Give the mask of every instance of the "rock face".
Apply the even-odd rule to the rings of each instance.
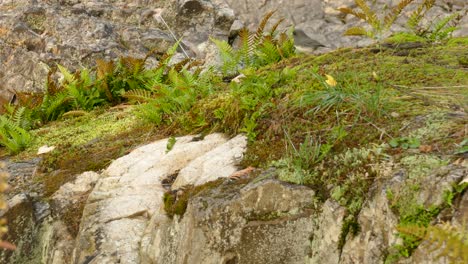
[[[246,147],[246,138],[241,136],[228,141],[221,134],[214,134],[205,137],[202,141],[194,141],[190,136],[178,138],[172,149],[168,151],[168,140],[163,140],[144,146],[113,162],[108,169],[104,171],[90,195],[84,210],[74,256],[74,263],[141,263],[139,249],[143,235],[152,217],[165,217],[162,205],[165,190],[162,184],[163,180],[194,163],[212,167],[214,171],[236,171],[235,166],[241,157]],[[227,153],[223,162],[217,162],[219,149],[226,149],[226,145],[234,150]],[[202,179],[188,179],[187,183],[191,184]],[[196,175],[203,178],[205,175]]]
[[[142,254],[145,258],[143,263],[296,263],[303,263],[310,250],[310,235],[314,227],[314,216],[316,212],[313,208],[312,199],[314,192],[306,187],[294,186],[270,179],[257,183],[250,184],[240,189],[232,187],[233,183],[225,182],[220,187],[210,190],[191,200],[182,219],[177,217],[172,220],[155,216],[147,230],[147,234],[143,243]]]
[[[39,91],[43,89],[49,68],[57,63],[76,69],[81,67],[93,65],[97,58],[112,59],[122,56],[143,57],[150,51],[162,53],[175,43],[174,37],[163,22],[167,22],[173,33],[185,43],[185,51],[188,55],[203,58],[206,54],[205,48],[211,45],[208,39],[209,35],[226,40],[234,17],[234,12],[223,4],[215,4],[210,1],[122,1],[100,0],[55,0],[45,1],[27,0],[11,1],[0,1],[0,95],[5,102],[14,91]],[[151,57],[149,63],[154,63],[155,59]]]
[[[437,170],[430,167],[404,167],[402,163],[411,164],[408,160],[395,164],[391,162],[381,168],[383,177],[371,186],[367,199],[353,221],[360,227],[354,236],[349,230],[350,216],[347,209],[331,198],[321,201],[310,187],[289,184],[277,180],[277,170],[270,169],[249,180],[230,177],[236,171],[247,145],[246,136],[238,136],[229,140],[220,134],[212,134],[203,138],[190,136],[176,138],[175,145],[171,139],[165,139],[143,146],[116,160],[102,173],[87,172],[78,176],[75,181],[64,185],[50,198],[51,214],[28,195],[18,194],[9,201],[9,209],[1,214],[10,219],[11,239],[22,250],[1,255],[1,260],[6,263],[52,263],[57,264],[80,263],[228,263],[322,263],[326,264],[383,263],[385,258],[401,240],[396,234],[396,227],[400,220],[397,212],[406,206],[421,205],[425,208],[443,205],[445,193],[461,182],[468,182],[466,164],[437,165]],[[178,195],[184,192],[187,185],[199,185],[219,178],[225,178],[205,186],[203,190],[190,198],[183,215],[168,216],[164,210],[163,195],[168,190]],[[452,202],[452,207],[444,209],[433,223],[446,221],[460,227],[467,218],[467,192]],[[422,243],[409,259],[400,259],[398,263],[449,263],[445,258],[434,260],[438,252],[433,252],[430,245]],[[65,216],[75,210],[74,218],[81,218],[78,234],[70,233],[70,219]],[[428,164],[443,164],[418,153],[411,157],[413,163],[425,159]],[[407,193],[416,183],[420,186],[417,193]]]
[[[224,0],[236,13],[240,19],[246,23],[250,28],[256,28],[262,18],[262,14],[272,10],[277,10],[276,18],[285,17],[289,24],[294,24],[296,28],[303,29],[307,35],[325,45],[327,48],[321,48],[322,51],[339,47],[348,46],[362,46],[370,44],[370,40],[354,37],[349,37],[343,36],[343,32],[347,29],[353,26],[358,26],[366,25],[354,17],[342,15],[337,9],[343,7],[356,7],[354,0],[296,0],[292,1],[276,0],[246,1],[230,0]],[[463,19],[460,23],[460,29],[454,34],[466,36],[468,33],[468,17],[466,14],[466,1],[457,1],[445,0],[443,1],[437,1],[434,7],[427,15],[427,22],[447,16],[455,12],[459,12],[465,15]],[[375,10],[385,10],[385,6],[389,4],[394,5],[401,1],[381,0],[376,1],[365,1],[375,3]],[[406,19],[398,19],[392,29],[393,30],[401,31],[406,23]],[[408,10],[414,10],[414,6],[407,9]],[[402,14],[407,17],[409,12]]]

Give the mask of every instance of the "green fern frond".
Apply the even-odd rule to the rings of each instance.
[[[370,32],[369,32],[362,27],[352,27],[348,29],[344,32],[344,35],[349,36],[369,36],[370,34]]]
[[[142,102],[147,102],[153,99],[154,99],[154,93],[153,93],[150,91],[143,89],[138,89],[134,90],[127,91],[121,96],[123,97],[133,101]]]
[[[75,79],[74,75],[63,66],[59,64],[57,64],[57,66],[59,70],[62,74],[64,76],[64,80],[67,82],[71,82],[75,80]]]
[[[238,70],[239,62],[240,64],[240,59],[237,54],[234,50],[229,44],[229,43],[223,40],[219,40],[212,38],[211,39],[218,49],[220,57],[223,63],[222,64],[221,69],[223,73],[228,75],[231,74],[236,74]]]
[[[456,30],[455,26],[446,31],[442,31],[448,24],[451,21],[458,16],[458,12],[453,14],[448,16],[436,22],[434,26],[433,27],[432,32],[429,37],[430,39],[437,40],[446,38],[448,34],[449,34],[455,30]]]
[[[424,0],[418,7],[416,10],[411,13],[407,22],[407,25],[411,30],[415,30],[426,13],[432,8],[435,3],[435,0]]]
[[[271,39],[265,39],[265,40],[259,47],[256,53],[260,61],[260,65],[264,65],[277,62],[281,60],[282,59],[281,55],[283,55],[279,51],[277,46],[275,45]]]
[[[414,1],[415,0],[401,0],[397,5],[392,8],[391,12],[386,15],[384,19],[384,28],[387,29],[391,27],[399,15],[400,15],[404,8]]]
[[[6,147],[10,152],[10,153],[15,154],[19,152],[29,146],[32,140],[31,134],[24,129],[18,126],[11,120],[10,120],[4,116],[0,116],[0,144]]]

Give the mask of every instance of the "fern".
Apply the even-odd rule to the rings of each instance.
[[[12,154],[16,154],[30,145],[32,138],[28,131],[24,129],[19,126],[13,121],[9,119],[4,116],[0,116],[0,144],[6,147]]]
[[[416,10],[411,13],[407,22],[407,26],[410,30],[415,31],[416,31],[418,26],[425,15],[433,6],[435,4],[435,0],[424,0],[418,7]]]
[[[442,40],[447,38],[451,33],[457,29],[456,27],[447,27],[448,23],[460,15],[458,13],[454,13],[454,14],[448,16],[436,22],[434,26],[432,28],[431,32],[429,36],[429,39],[434,40]]]
[[[143,89],[136,89],[134,90],[128,91],[123,94],[122,96],[132,101],[143,102],[147,102],[155,98],[154,94],[150,91]]]
[[[386,31],[388,31],[397,19],[398,17],[407,6],[415,0],[401,0],[397,5],[393,6],[387,14],[386,13],[381,21],[375,11],[370,8],[366,1],[362,0],[355,0],[355,2],[360,11],[355,10],[348,8],[343,8],[337,9],[345,14],[349,14],[354,16],[366,22],[371,28],[371,30],[367,30],[362,27],[352,27],[345,31],[344,35],[351,36],[364,36],[375,39],[380,40]]]
[[[387,30],[391,27],[399,15],[400,15],[404,8],[414,1],[415,0],[401,0],[397,5],[393,7],[391,12],[385,16],[384,21],[384,29]]]
[[[413,236],[426,241],[431,245],[431,251],[437,251],[441,252],[436,256],[437,259],[441,257],[446,257],[453,263],[468,263],[468,231],[465,226],[463,227],[459,227],[451,226],[448,222],[442,225],[425,227],[415,226],[400,226],[396,229],[401,233]]]
[[[275,12],[271,11],[266,14],[262,19],[256,31],[252,34],[248,29],[244,28],[239,32],[240,46],[237,50],[230,46],[227,41],[211,39],[218,48],[220,58],[222,62],[220,69],[224,75],[231,76],[238,74],[241,69],[251,67],[258,67],[267,64],[277,62],[282,59],[287,58],[295,54],[294,42],[292,34],[287,35],[283,32],[277,33],[278,28],[285,19],[279,19],[272,27],[269,33],[265,32],[267,24]]]

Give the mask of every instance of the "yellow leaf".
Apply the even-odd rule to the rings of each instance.
[[[337,83],[335,79],[330,75],[326,74],[325,77],[326,75],[327,80],[325,81],[329,86],[334,87],[338,84]]]

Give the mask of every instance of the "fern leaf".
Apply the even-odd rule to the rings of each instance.
[[[407,27],[414,31],[419,24],[421,20],[427,12],[428,11],[432,8],[435,2],[435,0],[424,0],[418,7],[416,10],[411,13],[407,22]]]
[[[67,82],[71,82],[74,81],[75,78],[74,75],[63,66],[59,64],[57,64],[57,66],[59,70],[62,74],[64,76],[64,80]]]
[[[113,61],[109,61],[98,59],[96,61],[96,65],[97,79],[102,79],[106,77],[108,75],[113,73],[114,69],[114,65]]]
[[[154,94],[150,91],[143,89],[135,89],[137,90],[133,90],[127,91],[121,96],[130,100],[131,100],[139,102],[147,102],[153,99],[154,99]]]
[[[273,36],[273,38],[276,34],[276,32],[281,23],[285,21],[284,20],[286,19],[282,18],[278,20],[272,27],[270,31],[271,36]]]
[[[251,63],[250,58],[252,54],[254,49],[253,44],[253,38],[247,28],[242,28],[239,33],[241,47],[239,51],[239,55],[238,55],[245,64],[250,65]]]
[[[391,27],[397,18],[401,13],[404,8],[414,1],[415,0],[401,0],[397,5],[392,8],[391,12],[386,15],[384,19],[384,25],[385,29],[387,29]]]
[[[338,9],[339,11],[345,14],[349,14],[354,16],[363,20],[366,20],[367,18],[365,14],[361,12],[358,12],[349,8],[343,7]]]
[[[263,36],[266,25],[270,19],[276,11],[271,11],[267,13],[266,13],[262,19],[256,31],[254,39],[254,46],[255,46],[259,43],[260,43],[263,38]]]
[[[452,226],[448,223],[442,225],[425,227],[413,226],[398,226],[397,229],[400,233],[413,236],[417,238],[422,239],[430,243],[431,247],[430,251],[439,251],[439,254],[435,258],[446,257],[452,262],[457,263],[455,262],[468,263],[468,231],[465,226],[458,227]]]
[[[446,27],[450,21],[451,21],[458,16],[458,13],[454,13],[454,14],[448,16],[438,21],[437,21],[432,30],[432,32],[430,36],[431,39],[435,40],[440,39],[445,39],[443,38],[447,37],[442,34],[439,34],[443,31],[441,30]],[[451,32],[453,32],[456,28],[455,29],[447,31],[447,35]]]
[[[344,32],[344,35],[349,36],[368,36],[371,34],[368,31],[361,27],[352,27],[348,29]]]
[[[380,22],[378,21],[376,13],[372,10],[370,8],[366,3],[364,0],[355,0],[355,2],[358,6],[363,12],[365,14],[366,18],[365,20],[375,29],[378,29],[380,26]]]

